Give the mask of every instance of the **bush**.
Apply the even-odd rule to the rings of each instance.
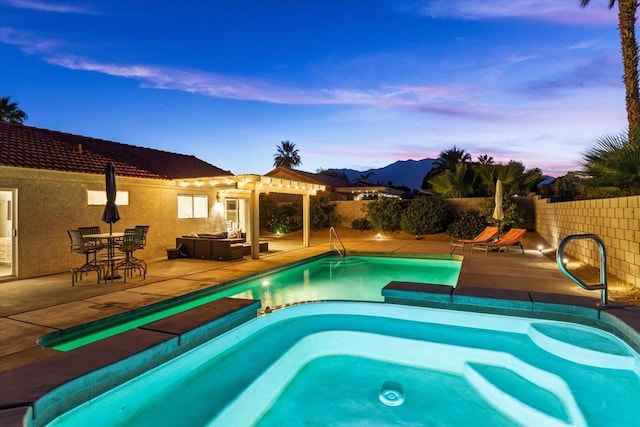
[[[434,234],[443,231],[450,218],[450,212],[446,203],[441,197],[428,196],[426,197],[420,197],[412,200],[406,210],[402,213],[400,224],[401,228],[405,233],[417,236],[428,234]]]
[[[475,211],[470,211],[468,212],[460,212],[456,215],[454,220],[447,228],[447,234],[460,239],[470,239],[481,233],[486,226],[486,220],[483,215]]]
[[[367,203],[362,209],[367,213],[374,228],[379,231],[390,232],[396,231],[400,229],[400,221],[402,210],[399,200],[394,198],[380,198]]]
[[[370,221],[366,218],[357,218],[353,220],[352,221],[352,228],[358,230],[362,231],[371,230],[373,227]]]
[[[278,205],[273,198],[266,195],[261,195],[260,206],[260,223],[262,227],[273,233],[287,233],[302,229],[303,222],[302,219],[302,210],[300,205],[295,203],[290,203]]]
[[[328,197],[323,197],[311,198],[310,213],[311,230],[317,230],[338,225],[342,218],[335,212],[337,205],[334,203],[330,203]]]
[[[492,217],[495,206],[495,200],[492,198],[486,200],[480,204],[480,213],[488,224],[492,224],[499,225],[501,231],[505,231],[511,228],[521,228],[525,226],[527,222],[524,210],[511,198],[505,197],[503,200],[503,207],[504,219],[498,222]]]

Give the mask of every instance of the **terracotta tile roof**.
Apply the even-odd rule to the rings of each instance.
[[[144,178],[167,179],[180,179],[232,175],[232,173],[205,162],[193,156],[173,153],[115,142],[4,122],[0,122],[0,166],[8,166],[85,173],[103,174],[106,163],[110,161],[114,163],[118,175]]]
[[[353,184],[348,181],[338,177],[302,171],[295,169],[291,169],[283,167],[277,167],[265,175],[271,176],[319,184],[334,188],[347,187],[353,186]]]

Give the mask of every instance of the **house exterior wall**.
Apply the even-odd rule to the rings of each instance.
[[[104,233],[109,231],[109,225],[101,221],[103,206],[89,206],[87,200],[87,190],[104,191],[104,175],[73,173],[1,166],[0,171],[0,188],[17,188],[17,254],[18,278],[27,278],[67,271],[84,263],[83,256],[70,252],[70,244],[66,230],[86,226],[99,225]],[[113,231],[119,231],[139,225],[149,225],[146,248],[136,254],[146,259],[166,256],[166,249],[175,247],[175,237],[194,232],[211,232],[224,230],[224,218],[214,210],[216,191],[210,188],[180,187],[175,181],[124,177],[116,176],[118,191],[129,191],[129,205],[118,207],[121,220],[113,225]],[[177,198],[178,194],[207,194],[209,206],[209,219],[177,219]]]
[[[607,265],[609,273],[636,286],[640,286],[640,196],[552,203],[547,199],[535,198],[536,223],[536,231],[552,246],[557,248],[561,240],[571,234],[595,234],[603,239],[607,252]],[[565,253],[580,261],[599,268],[600,262],[598,247],[592,240],[574,240],[566,246]]]

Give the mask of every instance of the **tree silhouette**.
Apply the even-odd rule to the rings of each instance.
[[[302,162],[298,151],[295,147],[295,143],[288,140],[281,142],[281,145],[277,147],[277,152],[274,156],[274,167],[278,167],[280,166],[291,169],[296,166],[299,166]]]
[[[638,66],[639,62],[638,57],[638,45],[635,34],[636,13],[638,6],[638,0],[617,0],[618,8],[619,29],[622,49],[624,75],[623,79],[625,84],[626,92],[625,97],[630,140],[640,140],[640,96]],[[580,0],[580,4],[583,8],[590,4],[591,0]],[[609,0],[609,10],[614,7],[616,0]]]
[[[11,123],[22,123],[28,118],[27,114],[18,107],[18,103],[14,102],[10,102],[10,97],[2,97],[0,100],[0,120]]]

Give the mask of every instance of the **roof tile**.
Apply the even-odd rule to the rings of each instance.
[[[112,161],[119,175],[143,178],[168,179],[180,179],[233,175],[229,171],[221,169],[191,155],[180,154],[104,140],[5,122],[0,122],[0,165],[38,169],[54,170],[71,172],[103,174],[106,163]]]

